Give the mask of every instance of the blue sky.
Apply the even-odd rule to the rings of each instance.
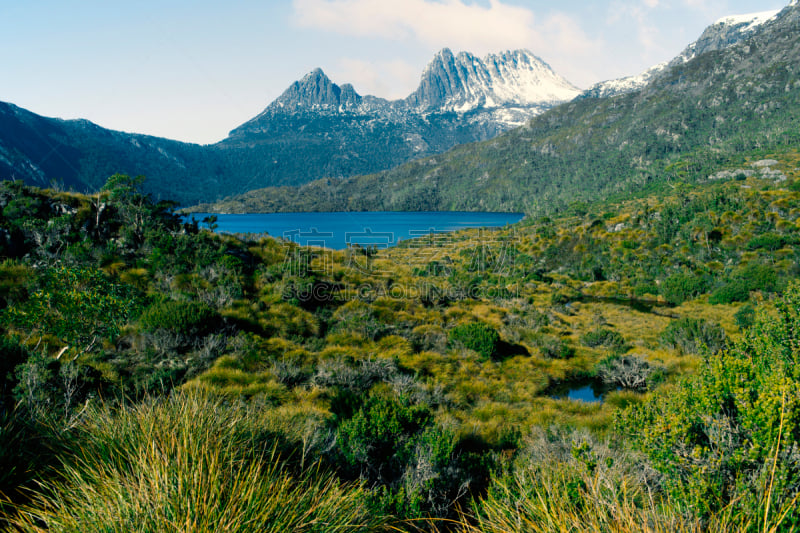
[[[416,88],[423,68],[442,47],[469,51],[477,55],[525,47],[549,63],[560,74],[583,89],[597,81],[635,74],[656,63],[670,59],[699,36],[704,28],[723,16],[781,9],[789,0],[437,0],[238,0],[221,1],[141,0],[136,2],[111,0],[0,0],[0,98],[45,116],[89,119],[103,127],[209,144],[224,138],[230,130],[256,115],[294,81],[318,66],[337,84],[352,83],[359,93],[391,98],[404,98]]]

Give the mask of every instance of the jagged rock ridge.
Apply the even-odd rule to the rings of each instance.
[[[506,51],[500,54],[490,54],[482,60],[467,52],[454,53],[446,48],[436,54],[423,72],[418,89],[405,99],[392,101],[370,95],[360,96],[349,83],[341,86],[332,82],[321,69],[316,69],[294,83],[259,115],[231,132],[230,138],[235,140],[264,134],[272,129],[270,123],[279,115],[313,113],[329,116],[344,114],[370,116],[374,119],[408,124],[409,115],[423,115],[447,113],[472,114],[468,121],[474,124],[479,123],[481,131],[474,140],[486,138],[523,123],[528,119],[555,105],[570,100],[580,94],[580,90],[553,71],[549,65],[527,50]],[[421,132],[407,131],[405,137],[415,138]]]

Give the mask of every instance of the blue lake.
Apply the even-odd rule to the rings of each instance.
[[[344,249],[353,244],[364,246],[373,245],[379,248],[386,248],[406,239],[470,228],[491,227],[500,227],[520,221],[524,215],[519,213],[453,212],[337,212],[333,213],[281,213],[259,214],[217,214],[217,231],[231,233],[267,234],[296,242],[302,245],[319,246],[335,249]],[[195,213],[187,218],[201,221],[210,213]]]

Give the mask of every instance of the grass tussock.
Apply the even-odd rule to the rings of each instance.
[[[295,475],[287,462],[281,459],[279,445],[269,430],[258,423],[263,419],[251,408],[223,403],[197,391],[117,409],[102,406],[92,409],[69,441],[73,455],[66,460],[57,479],[40,484],[30,503],[19,509],[13,521],[18,530],[28,532],[165,532],[252,532],[332,532],[381,530],[388,520],[368,513],[362,486],[343,483],[315,466]]]

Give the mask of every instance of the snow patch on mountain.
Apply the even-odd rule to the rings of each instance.
[[[550,105],[570,100],[580,94],[580,90],[553,71],[549,65],[527,50],[506,51],[500,54],[489,54],[482,60],[467,52],[461,52],[455,55],[446,47],[436,55],[423,72],[419,88],[405,100],[409,106],[420,111],[452,111],[463,113],[480,108],[489,109],[512,105],[519,107]]]
[[[583,93],[580,97],[606,97],[635,91],[646,85],[665,70],[685,63],[706,52],[724,49],[748,38],[762,26],[776,17],[780,10],[770,10],[751,14],[726,16],[721,18],[705,29],[697,41],[690,44],[677,56],[670,61],[658,64],[637,75],[601,82],[592,86]],[[790,6],[796,4],[799,0],[792,0]]]
[[[259,115],[231,132],[231,136],[265,132],[270,129],[271,120],[277,116],[304,114],[311,116],[365,116],[371,120],[404,123],[411,117],[451,113],[469,116],[468,121],[472,124],[483,123],[483,135],[491,136],[524,123],[534,116],[560,103],[571,100],[581,93],[579,89],[554,72],[550,66],[528,50],[507,51],[499,54],[490,54],[481,59],[467,52],[453,53],[446,48],[438,52],[423,71],[418,89],[405,99],[392,101],[368,95],[360,96],[350,84],[338,85],[333,83],[319,67],[292,84]]]

